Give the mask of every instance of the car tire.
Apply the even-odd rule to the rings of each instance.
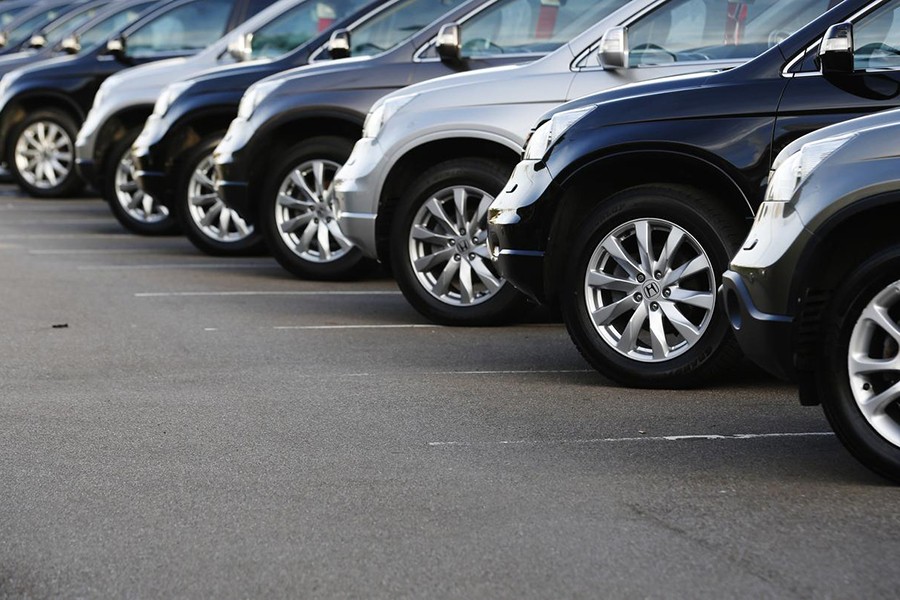
[[[41,198],[60,198],[74,196],[83,189],[84,183],[76,171],[75,158],[75,141],[79,126],[69,114],[60,110],[50,108],[36,111],[30,114],[12,130],[7,154],[10,158],[9,167],[18,185],[31,196]]]
[[[323,280],[339,280],[357,278],[372,268],[375,262],[365,258],[359,249],[343,235],[334,216],[332,183],[335,174],[348,158],[353,148],[353,141],[336,136],[322,136],[306,140],[291,149],[279,160],[266,178],[258,222],[269,251],[286,270],[299,278]]]
[[[446,325],[472,326],[497,325],[520,319],[527,308],[526,297],[498,275],[487,248],[487,208],[509,179],[509,168],[494,160],[465,158],[446,161],[430,168],[409,185],[394,214],[390,235],[390,258],[392,271],[404,296],[416,310],[433,322]]]
[[[174,195],[174,208],[181,229],[194,246],[206,253],[215,256],[257,255],[265,251],[265,243],[261,234],[238,213],[224,204],[215,192],[215,174],[213,152],[224,135],[220,133],[205,138],[189,152],[181,164],[176,180],[176,191]]]
[[[825,333],[824,354],[817,377],[819,393],[825,415],[843,445],[862,463],[873,471],[896,482],[900,482],[900,363],[900,280],[900,247],[895,247],[878,254],[852,270],[837,288],[827,310],[823,325]]]
[[[716,296],[722,273],[746,232],[739,219],[722,208],[712,197],[692,187],[680,185],[641,185],[616,193],[590,214],[576,235],[558,299],[569,334],[582,355],[597,371],[626,386],[652,388],[683,388],[696,386],[716,378],[740,361],[741,354]]]
[[[111,147],[104,165],[102,181],[102,193],[115,217],[123,227],[136,234],[150,236],[174,235],[180,232],[177,220],[169,209],[143,192],[138,186],[134,176],[134,168],[131,156],[131,146],[140,133],[140,129],[133,129]]]

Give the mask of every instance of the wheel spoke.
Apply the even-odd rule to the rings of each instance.
[[[317,234],[318,226],[312,219],[307,225],[301,237],[297,246],[303,252],[309,252],[311,243]]]
[[[663,314],[661,310],[651,310],[649,314],[649,325],[652,354],[655,360],[662,360],[668,358],[670,350],[666,337],[665,329],[663,321]]]
[[[654,271],[659,271],[666,273],[670,267],[670,261],[679,249],[684,238],[684,232],[678,227],[671,228],[667,237],[666,242],[654,267]]]
[[[290,173],[290,180],[294,183],[297,188],[309,198],[311,202],[315,203],[319,201],[319,199],[315,190],[311,189],[299,169],[296,169]]]
[[[503,285],[503,281],[492,273],[484,259],[476,259],[471,261],[471,266],[475,273],[486,288],[491,293],[496,293]]]
[[[277,204],[280,206],[290,210],[308,210],[313,208],[315,204],[313,201],[298,199],[283,193],[280,193],[277,198]]]
[[[430,271],[435,267],[446,262],[459,262],[452,259],[455,253],[455,249],[449,248],[419,258],[414,261],[414,268],[420,272]]]
[[[223,236],[229,231],[231,224],[231,211],[226,209],[223,205],[219,212],[219,235]]]
[[[189,201],[191,205],[196,206],[204,206],[221,202],[221,201],[216,193],[207,193],[203,194],[199,194],[191,197]]]
[[[431,291],[437,296],[443,296],[447,294],[452,283],[459,269],[460,263],[451,259],[445,266],[440,276],[435,283]]]
[[[468,262],[462,261],[459,266],[459,275],[461,303],[466,304],[471,303],[475,296],[472,275],[472,269]]]
[[[897,382],[880,393],[871,395],[871,397],[863,399],[861,403],[862,408],[871,415],[884,415],[886,409],[900,398],[900,382]]]
[[[848,357],[849,367],[851,375],[866,375],[874,373],[883,373],[900,371],[900,355],[886,359],[871,358],[864,353],[850,353]]]
[[[610,236],[604,240],[602,246],[619,265],[627,272],[630,277],[636,277],[640,270],[640,268],[633,260],[622,246],[618,238]]]
[[[683,264],[673,271],[664,277],[664,285],[667,286],[712,268],[709,261],[704,254],[700,254]]]
[[[672,302],[661,302],[660,306],[665,316],[671,324],[684,339],[689,344],[693,344],[701,337],[701,331],[688,320]]]
[[[887,311],[886,307],[872,304],[868,306],[861,316],[873,322],[882,329],[896,342],[900,345],[900,327],[892,320]]]
[[[459,235],[459,231],[447,215],[438,199],[432,196],[425,205],[428,211],[453,235]]]
[[[635,290],[637,282],[626,279],[618,278],[596,270],[591,270],[588,275],[587,279],[587,283],[590,287],[599,288],[604,290],[617,291],[629,293]]]
[[[455,239],[451,236],[436,232],[433,231],[419,224],[414,224],[412,231],[412,235],[413,239],[434,245],[443,246],[449,246],[447,245]]]
[[[320,255],[324,257],[326,261],[331,259],[330,237],[328,229],[325,223],[320,220],[318,224],[317,233],[317,238]]]
[[[635,223],[635,232],[639,256],[641,267],[645,273],[652,273],[652,265],[653,261],[650,237],[650,222],[643,220]]]
[[[214,191],[216,185],[214,180],[208,176],[205,172],[199,171],[194,172],[194,178],[198,184],[207,188]]]
[[[332,237],[339,245],[341,249],[350,249],[353,245],[351,241],[345,236],[336,221],[332,220],[327,222],[327,227]]]
[[[316,197],[320,199],[324,198],[325,192],[324,176],[325,170],[325,164],[321,161],[313,161],[313,172],[315,187]]]
[[[633,296],[626,296],[620,300],[604,306],[592,312],[591,317],[594,323],[598,326],[605,326],[629,310],[634,310],[643,305],[634,300]]]
[[[216,222],[220,214],[224,208],[224,204],[216,204],[210,208],[201,220],[200,224],[205,227],[210,227],[212,223]]]
[[[490,206],[494,199],[493,197],[486,194],[484,194],[471,221],[468,224],[468,228],[470,235],[475,235],[476,232],[480,233],[487,227],[487,217]]]
[[[154,214],[155,210],[155,204],[154,199],[150,196],[141,192],[135,196],[139,195],[141,199],[142,209],[143,207],[144,216],[148,217]]]
[[[232,209],[227,209],[232,215],[232,220],[236,227],[239,234],[242,238],[247,236],[252,233],[252,229],[246,222],[239,214],[238,212]]]
[[[648,312],[645,304],[641,303],[636,308],[623,332],[618,342],[617,346],[619,350],[626,353],[635,350],[638,338],[647,319]]]
[[[453,198],[454,202],[457,231],[462,232],[466,227],[466,213],[467,215],[466,207],[468,195],[465,189],[461,187],[457,187],[453,189]]]
[[[300,227],[309,223],[313,220],[314,214],[310,212],[299,215],[285,222],[280,225],[281,231],[285,233],[291,233],[297,231]]]
[[[715,304],[715,295],[709,292],[697,291],[674,287],[670,289],[669,301],[694,306],[708,310],[712,310]]]

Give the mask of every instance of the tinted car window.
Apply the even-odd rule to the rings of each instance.
[[[46,38],[48,47],[54,45],[60,41],[70,32],[93,18],[105,8],[105,6],[92,8],[68,15],[52,23],[44,32],[44,37]]]
[[[752,58],[778,43],[788,35],[828,9],[830,0],[757,0],[753,2],[730,2],[719,0],[672,0],[628,28],[629,66],[633,67],[699,60]]]
[[[201,50],[224,35],[234,0],[197,0],[191,3],[177,7],[131,33],[127,39],[127,50],[129,55],[134,57],[149,56],[162,53]]]
[[[351,55],[356,56],[373,55],[389,49],[418,31],[455,7],[462,4],[464,0],[405,0],[392,6],[355,30],[351,36]]]
[[[91,26],[80,34],[80,43],[83,49],[89,49],[104,41],[109,37],[133,22],[148,8],[157,0],[149,0],[144,3],[133,5],[129,8],[109,15],[103,19]]]
[[[45,25],[58,18],[65,10],[60,7],[43,11],[19,23],[8,32],[7,41],[7,46],[14,46],[19,44]]]
[[[900,0],[894,0],[861,19],[854,27],[853,37],[854,41],[854,56],[855,68],[861,70],[872,69],[895,68],[900,67]]]
[[[367,3],[366,0],[330,0],[326,2],[308,1],[286,12],[253,33],[251,58],[275,57],[296,48],[330,27],[336,19],[342,18]]]
[[[622,5],[626,4],[626,0],[570,0],[563,2],[552,0],[503,0],[478,13],[461,26],[462,55],[468,57],[511,53],[550,52],[565,43]],[[429,55],[437,55],[431,49]]]
[[[4,9],[0,9],[0,26],[5,27],[11,23],[16,17],[20,13],[27,7],[24,6],[14,7],[16,8]]]

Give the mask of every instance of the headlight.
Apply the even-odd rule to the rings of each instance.
[[[393,97],[388,99],[383,102],[379,101],[370,111],[366,118],[363,129],[363,138],[375,138],[380,132],[385,123],[399,110],[417,96],[417,93]]]
[[[253,85],[246,91],[241,100],[238,112],[238,119],[248,120],[261,102],[267,96],[277,87],[281,84],[281,80],[274,80],[258,83]]]
[[[524,159],[529,160],[539,160],[543,158],[548,150],[558,138],[573,125],[596,107],[596,105],[590,105],[562,112],[556,114],[549,120],[540,125],[533,133],[527,144]]]
[[[171,84],[166,87],[161,94],[154,105],[153,114],[159,117],[163,117],[166,113],[174,101],[186,91],[194,82],[190,80]]]
[[[843,136],[828,138],[803,145],[799,151],[782,160],[770,178],[765,200],[769,202],[786,202],[790,200],[796,190],[823,161],[847,142],[854,138],[857,134],[849,134]]]

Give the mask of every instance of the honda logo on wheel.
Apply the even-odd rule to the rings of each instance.
[[[655,281],[651,281],[644,285],[644,293],[647,298],[651,298],[656,296],[660,293],[660,289],[659,284]]]

